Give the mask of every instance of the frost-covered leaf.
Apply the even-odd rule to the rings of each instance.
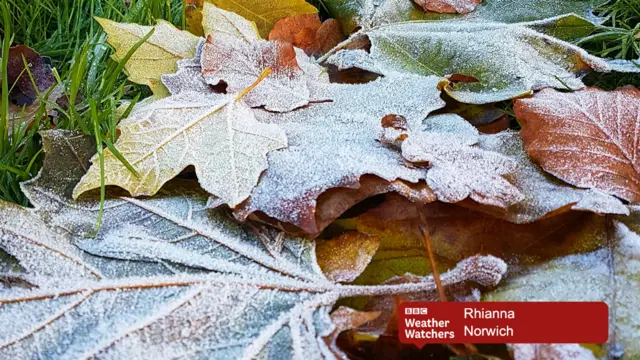
[[[529,99],[517,100],[514,108],[518,119],[522,124],[521,135],[528,153],[544,170],[571,184],[585,188],[594,188],[619,197],[633,203],[640,203],[640,91],[632,86],[609,92],[594,88],[590,88],[572,93],[565,93],[546,88]]]
[[[103,277],[100,271],[95,269],[93,265],[85,261],[82,252],[71,244],[62,236],[55,233],[34,214],[27,209],[5,202],[0,202],[0,247],[15,258],[25,273],[41,277],[35,284],[46,282],[44,278],[53,277],[59,280],[70,281],[81,279],[99,279]]]
[[[341,42],[344,38],[339,24],[335,19],[331,19],[321,22],[318,14],[305,14],[284,18],[279,20],[269,34],[269,40],[279,40],[288,42],[299,48],[303,49],[305,53],[311,56],[320,56],[326,53]]]
[[[486,207],[479,207],[471,203],[465,203],[466,206],[486,212],[494,216],[516,223],[529,223],[558,212],[567,211],[571,209],[587,211],[603,214],[628,214],[629,210],[622,202],[614,197],[599,191],[579,189],[568,185],[544,173],[542,169],[533,163],[527,154],[519,134],[515,132],[505,132],[498,134],[480,136],[479,144],[482,149],[499,153],[510,157],[516,161],[518,165],[517,172],[509,179],[524,195],[524,199],[504,210]]]
[[[357,311],[347,307],[342,306],[331,313],[330,317],[335,327],[331,334],[325,336],[325,341],[337,358],[348,359],[348,357],[338,346],[336,342],[341,332],[356,328],[368,322],[373,320],[379,316],[381,312],[367,312]]]
[[[414,2],[422,7],[425,11],[429,12],[433,12],[445,14],[466,14],[474,10],[483,0],[414,0]]]
[[[260,121],[277,125],[286,131],[289,146],[285,149],[272,152],[268,155],[269,167],[264,173],[249,199],[238,207],[235,215],[244,220],[249,214],[259,211],[272,218],[295,225],[309,234],[318,234],[315,213],[318,196],[330,189],[356,187],[362,175],[371,174],[390,182],[401,178],[414,184],[425,177],[425,170],[406,167],[405,162],[397,152],[377,141],[380,119],[389,114],[402,114],[410,124],[420,124],[429,113],[443,105],[437,88],[438,78],[408,75],[387,77],[363,85],[316,84],[314,90],[320,98],[330,99],[332,102],[314,103],[292,112],[280,114],[256,110],[256,115]]]
[[[152,199],[135,199],[119,196],[110,197],[105,204],[104,224],[95,238],[86,238],[82,235],[93,226],[98,207],[97,200],[72,201],[65,196],[76,172],[87,161],[88,151],[78,151],[84,141],[77,134],[51,132],[43,134],[48,151],[47,164],[39,178],[23,186],[36,205],[33,211],[11,206],[21,213],[29,213],[33,220],[21,223],[26,227],[22,233],[50,243],[57,235],[37,233],[39,226],[34,221],[46,221],[47,227],[69,235],[79,247],[100,257],[90,255],[75,248],[76,252],[105,263],[130,262],[138,269],[149,269],[148,273],[136,273],[126,266],[117,267],[130,277],[116,276],[99,280],[68,277],[64,274],[46,273],[52,269],[59,269],[65,261],[52,256],[39,258],[31,271],[38,275],[47,274],[55,278],[46,288],[27,290],[10,288],[0,293],[0,322],[13,324],[0,334],[0,358],[29,358],[41,356],[51,359],[73,359],[87,357],[114,358],[173,358],[177,357],[232,358],[322,359],[337,356],[330,337],[348,324],[334,322],[329,313],[337,300],[344,297],[431,292],[436,286],[430,278],[417,283],[366,287],[339,284],[326,280],[316,262],[314,242],[285,237],[281,251],[274,256],[254,233],[224,217],[224,212],[205,209],[205,195],[194,186],[174,184]],[[446,283],[458,283],[477,280],[477,273],[462,274],[455,271],[442,275]],[[21,247],[30,239],[12,236],[1,238],[15,247]],[[40,189],[39,184],[57,180],[61,186]],[[0,220],[17,222],[20,218],[11,213]],[[162,264],[173,272],[158,273],[156,264]]]
[[[433,291],[435,284],[429,278],[418,283],[368,287],[341,285],[326,280],[315,260],[314,242],[285,237],[281,254],[275,258],[253,233],[225,218],[223,213],[204,209],[205,196],[191,186],[171,186],[152,199],[110,198],[105,205],[105,223],[95,238],[83,238],[83,231],[92,226],[98,208],[96,200],[75,202],[60,195],[69,185],[39,190],[38,183],[58,178],[60,182],[73,182],[72,176],[57,178],[70,172],[56,168],[65,164],[56,152],[61,150],[68,167],[81,168],[86,159],[70,159],[80,142],[74,138],[69,142],[48,140],[49,161],[40,178],[25,186],[29,195],[38,194],[34,213],[47,220],[47,226],[69,234],[83,250],[102,255],[101,262],[129,261],[142,269],[151,269],[147,274],[131,272],[132,277],[96,280],[66,278],[66,274],[49,274],[54,277],[65,276],[64,280],[43,289],[3,291],[0,295],[0,322],[13,324],[0,335],[0,358],[27,358],[42,356],[52,359],[74,359],[83,357],[120,358],[160,358],[196,355],[208,358],[302,358],[317,359],[334,357],[330,337],[340,327],[328,315],[337,300],[343,297],[412,293]],[[32,271],[38,273],[60,268],[64,260],[41,256]],[[455,272],[442,274],[444,281],[457,282],[473,281],[478,278],[474,272],[463,276]],[[34,222],[23,222],[27,233],[43,241],[51,241],[56,235],[35,233]],[[3,240],[15,246],[22,246],[29,239],[3,236]],[[176,273],[155,273],[156,263],[163,263]],[[50,131],[44,138],[56,136],[58,140],[72,134]],[[4,221],[17,220],[15,215],[0,217]],[[20,212],[31,212],[11,205]],[[119,266],[125,272],[130,268]]]
[[[603,0],[546,0],[531,2],[526,2],[518,0],[502,0],[486,1],[473,11],[467,14],[441,14],[433,12],[426,12],[418,6],[411,0],[324,0],[323,2],[327,7],[331,16],[342,22],[344,33],[350,33],[357,27],[369,28],[381,25],[412,20],[453,20],[483,22],[493,22],[514,23],[540,20],[565,14],[574,13],[595,21],[602,21],[593,16],[590,10],[603,3]]]
[[[378,249],[379,243],[379,239],[356,232],[348,232],[336,238],[328,240],[318,240],[316,246],[318,263],[325,275],[330,279],[337,282],[351,282],[357,278],[367,266]]]
[[[550,87],[578,89],[584,86],[578,75],[589,68],[599,71],[612,71],[606,61],[592,56],[576,46],[539,33],[524,26],[492,23],[442,22],[415,22],[382,26],[360,33],[341,45],[339,50],[327,59],[328,63],[336,65],[341,69],[354,67],[385,75],[400,72],[442,76],[459,74],[477,79],[477,82],[463,82],[450,84],[444,88],[450,96],[461,102],[477,104],[495,102],[528,94],[533,90]],[[371,42],[370,50],[348,49],[351,45],[362,41],[364,37]]]
[[[184,91],[198,92],[206,94],[220,92],[219,89],[213,88],[207,84],[202,73],[201,59],[205,41],[203,40],[196,46],[196,54],[194,58],[178,61],[178,71],[174,74],[168,74],[162,75],[162,81],[169,90],[172,96]],[[297,63],[304,73],[307,82],[312,83],[318,82],[323,83],[328,83],[329,79],[326,69],[313,62],[301,49],[295,49]],[[317,101],[326,100],[317,97],[317,94],[311,92],[310,96],[312,101]],[[271,99],[277,96],[269,94]]]
[[[189,165],[194,165],[202,188],[219,197],[233,207],[248,197],[267,165],[265,153],[288,146],[286,136],[278,126],[257,121],[251,110],[231,95],[206,95],[189,92],[182,93],[152,103],[133,114],[119,125],[121,135],[115,145],[123,156],[137,169],[139,177],[132,173],[106,148],[104,153],[105,171],[104,182],[108,185],[117,185],[127,190],[134,196],[156,194],[162,185],[177,175]],[[95,156],[94,164],[74,190],[74,197],[99,186],[101,181],[100,167]]]
[[[293,46],[289,43],[278,41],[265,41],[259,40],[248,43],[233,37],[223,36],[210,36],[203,48],[201,59],[202,69],[205,81],[211,85],[217,85],[223,81],[227,86],[227,92],[236,93],[248,88],[259,79],[261,75],[268,67],[272,72],[258,86],[252,89],[244,96],[243,101],[251,107],[258,107],[262,106],[271,111],[289,111],[307,104],[311,98],[304,72],[298,64],[296,53]]]
[[[267,38],[270,31],[278,20],[282,18],[302,14],[314,14],[318,12],[317,9],[303,0],[281,0],[275,1],[253,0],[206,0],[220,8],[237,14],[246,19],[256,24],[260,34],[263,38]]]
[[[485,300],[494,301],[605,301],[610,306],[610,328],[609,342],[605,347],[611,358],[634,358],[640,356],[640,346],[637,341],[637,335],[640,331],[640,318],[637,311],[640,295],[639,273],[640,269],[640,237],[637,232],[640,228],[640,214],[636,211],[629,217],[617,220],[592,218],[600,226],[595,226],[592,232],[583,234],[576,246],[577,254],[550,259],[546,262],[530,266],[526,266],[508,275],[504,284],[485,296]],[[599,250],[589,252],[580,249],[580,242],[592,242],[595,240],[604,247]]]
[[[135,199],[123,196],[110,196],[105,203],[103,226],[94,237],[86,237],[93,234],[100,205],[96,199],[71,200],[72,187],[81,177],[95,148],[90,137],[75,133],[55,130],[42,133],[47,154],[44,168],[35,179],[21,185],[36,207],[35,212],[51,227],[72,238],[65,240],[92,254],[125,260],[146,261],[150,264],[156,263],[158,269],[150,274],[163,274],[183,270],[179,266],[214,271],[252,273],[257,264],[282,273],[304,277],[313,273],[314,269],[301,267],[301,262],[313,254],[310,241],[284,241],[278,254],[272,254],[257,234],[234,223],[223,210],[213,211],[206,208],[207,194],[199,189],[195,182],[182,180],[173,182],[163,188],[155,197],[148,199]],[[122,270],[136,276],[127,266],[120,264]],[[145,269],[149,270],[154,267],[148,264]]]
[[[97,20],[108,35],[108,42],[117,50],[113,55],[114,60],[119,61],[130,51],[132,47],[155,27],[155,32],[146,42],[142,44],[126,63],[125,68],[128,73],[130,81],[149,86],[157,98],[169,95],[166,89],[159,79],[162,74],[174,73],[177,68],[177,60],[193,58],[199,38],[186,31],[181,31],[168,22],[161,20],[153,27],[134,24],[117,23],[107,19],[97,18]]]
[[[401,142],[401,149],[403,157],[408,161],[418,165],[423,164],[428,167],[426,180],[428,185],[434,192],[440,201],[456,203],[468,198],[472,199],[479,203],[505,208],[522,200],[524,195],[504,177],[515,172],[518,164],[512,159],[499,153],[483,150],[477,146],[480,137],[478,130],[458,115],[446,114],[428,117],[420,131],[409,131],[404,133],[405,138]]]
[[[212,36],[217,36],[222,34],[243,40],[247,42],[255,41],[261,38],[255,23],[244,18],[233,12],[227,11],[219,8],[208,2],[204,2],[202,12],[202,25],[205,37]]]
[[[478,301],[479,292],[477,285],[487,288],[493,288],[499,283],[507,270],[507,266],[505,262],[493,256],[482,256],[476,255],[459,262],[454,268],[441,275],[442,286],[450,293],[453,301]],[[382,334],[390,326],[396,326],[390,323],[395,313],[394,296],[375,296],[368,300],[364,309],[368,311],[380,311],[381,315],[359,330],[376,335]],[[433,282],[433,276],[417,276],[408,273],[396,276],[384,282],[383,285],[420,283],[426,281]],[[439,301],[438,292],[434,289],[429,291],[419,292],[403,295],[402,299],[412,301]]]
[[[597,359],[591,351],[577,344],[511,344],[509,347],[514,360],[595,360]]]

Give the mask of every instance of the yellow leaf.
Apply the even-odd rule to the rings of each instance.
[[[316,252],[318,259],[318,263],[326,276],[333,281],[342,282],[351,282],[357,278],[367,266],[378,249],[379,245],[379,239],[375,237],[371,237],[357,232],[349,232],[330,240],[321,240],[317,241]]]
[[[162,74],[174,73],[177,69],[177,61],[194,57],[196,48],[199,38],[185,31],[181,31],[168,22],[160,20],[154,27],[114,22],[108,19],[96,18],[108,35],[108,41],[116,50],[113,57],[116,61],[120,61],[138,41],[146,35],[155,27],[155,32],[131,57],[125,66],[130,81],[149,86],[157,98],[168,96],[169,92],[159,79]]]
[[[255,22],[246,19],[232,12],[221,9],[210,3],[205,3],[202,12],[202,25],[205,36],[220,34],[225,34],[249,42],[261,39]]]
[[[202,23],[203,19],[202,7],[203,7],[204,0],[184,0],[185,24],[185,29],[191,33],[198,36],[203,36],[204,34]]]
[[[276,21],[282,18],[302,14],[314,14],[318,12],[316,8],[303,0],[280,0],[276,1],[254,0],[206,0],[224,10],[231,11],[241,16],[250,21],[255,22],[262,37],[267,38]]]

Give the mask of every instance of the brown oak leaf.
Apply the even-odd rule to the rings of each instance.
[[[440,13],[453,14],[457,13],[462,14],[466,14],[474,10],[483,0],[414,0],[417,4],[421,6],[425,11],[428,11]]]
[[[640,90],[632,87],[625,87],[609,92],[596,88],[589,88],[572,93],[565,93],[550,89],[545,89],[528,99],[516,100],[515,110],[516,116],[522,124],[521,135],[528,153],[544,170],[573,185],[584,188],[594,188],[634,203],[640,202]]]

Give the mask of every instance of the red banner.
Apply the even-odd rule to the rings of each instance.
[[[399,309],[399,335],[401,343],[414,343],[420,347],[433,343],[605,343],[608,338],[609,329],[608,306],[603,302],[403,302]]]

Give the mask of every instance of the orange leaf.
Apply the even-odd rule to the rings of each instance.
[[[522,125],[521,135],[528,153],[544,170],[569,183],[582,188],[595,188],[634,203],[640,202],[640,90],[630,87],[624,87],[611,92],[607,92],[597,88],[589,88],[572,93],[565,93],[550,89],[544,89],[531,98],[516,100],[515,113]]]
[[[311,30],[314,36],[321,24],[318,14],[301,14],[295,16],[283,18],[277,21],[269,34],[269,40],[280,40],[289,42],[296,46],[297,46],[296,41],[298,38],[300,33],[307,29]]]
[[[269,40],[279,40],[288,42],[299,48],[303,49],[305,53],[311,56],[320,56],[324,54],[334,47],[344,39],[339,22],[334,19],[329,19],[322,24],[317,14],[303,14],[281,19],[276,23],[273,29],[269,34]]]

